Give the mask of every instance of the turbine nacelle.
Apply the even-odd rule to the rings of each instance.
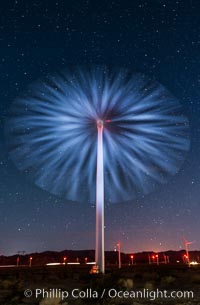
[[[103,129],[104,121],[100,119],[98,119],[97,122],[97,128]]]
[[[103,120],[99,119],[97,121],[97,128],[103,129],[103,128],[106,122],[107,123],[111,122],[111,120],[107,119],[108,120]]]

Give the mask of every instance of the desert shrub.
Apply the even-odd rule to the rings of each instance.
[[[164,287],[169,287],[173,286],[176,280],[175,277],[171,276],[166,276],[162,278],[161,281],[161,286]]]
[[[46,298],[42,300],[39,304],[40,305],[62,305],[60,304],[64,305],[68,305],[68,303],[66,302],[62,302],[60,298]]]
[[[155,281],[159,280],[159,274],[155,272],[145,272],[143,275],[144,280],[147,281],[151,281],[151,280]]]
[[[118,283],[120,287],[124,288],[128,290],[129,290],[133,289],[134,284],[133,280],[129,278],[127,279],[126,279],[123,278],[119,279]]]
[[[102,291],[105,287],[107,289],[111,288],[115,288],[119,287],[119,275],[114,273],[112,274],[107,274],[103,276],[101,275],[96,275],[91,277],[91,287],[96,290],[98,291]]]
[[[191,277],[192,282],[196,284],[200,284],[200,274],[196,274],[192,275],[192,279]]]
[[[16,284],[15,281],[11,280],[7,280],[9,279],[1,281],[1,287],[4,289],[13,289],[13,288],[15,285]]]
[[[6,305],[8,304],[9,305],[19,305],[20,303],[20,297],[19,296],[15,296],[13,297],[12,297]]]
[[[56,281],[56,283],[59,279],[58,275],[54,273],[50,273],[48,277],[48,282],[52,282]]]
[[[150,281],[147,281],[144,286],[144,288],[150,290],[150,291],[154,290],[154,282]]]

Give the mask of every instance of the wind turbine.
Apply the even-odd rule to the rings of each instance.
[[[190,262],[189,251],[188,247],[191,243],[192,244],[194,243],[192,242],[187,241],[185,237],[183,237],[184,244],[185,246],[186,256],[186,260],[189,267],[190,267]]]
[[[104,242],[104,200],[113,203],[129,201],[139,194],[148,193],[154,190],[157,185],[167,183],[170,176],[175,174],[180,167],[190,146],[189,135],[189,123],[187,118],[181,114],[181,107],[176,99],[161,85],[140,74],[135,74],[130,71],[122,69],[118,70],[98,66],[87,69],[69,69],[56,75],[50,75],[42,81],[38,81],[30,86],[26,94],[18,97],[13,104],[5,128],[10,156],[18,168],[33,179],[37,186],[55,195],[71,201],[87,202],[94,203],[96,194],[96,252],[95,259],[101,273],[105,273]]]

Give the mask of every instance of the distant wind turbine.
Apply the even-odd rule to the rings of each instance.
[[[184,244],[185,246],[186,256],[186,260],[188,264],[189,268],[190,266],[190,262],[189,251],[188,247],[191,243],[192,245],[194,241],[192,242],[187,241],[185,237],[183,237]]]

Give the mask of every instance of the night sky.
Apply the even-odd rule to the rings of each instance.
[[[178,250],[183,248],[183,235],[187,240],[195,242],[190,246],[191,250],[200,249],[199,233],[200,229],[199,215],[200,211],[200,144],[199,140],[200,128],[200,23],[199,15],[200,3],[190,0],[166,1],[158,0],[147,1],[139,0],[94,1],[90,0],[80,1],[40,1],[10,0],[0,4],[0,152],[0,254],[12,254],[24,250],[28,253],[37,251],[73,249],[95,249],[95,207],[88,204],[68,202],[38,188],[19,171],[9,157],[4,127],[13,100],[32,82],[51,72],[57,72],[72,65],[101,64],[123,67],[146,74],[163,84],[182,104],[184,113],[190,121],[191,147],[178,174],[172,177],[169,182],[150,194],[136,198],[129,203],[107,204],[105,211],[105,241],[107,250],[113,250],[120,239],[123,252]]]

